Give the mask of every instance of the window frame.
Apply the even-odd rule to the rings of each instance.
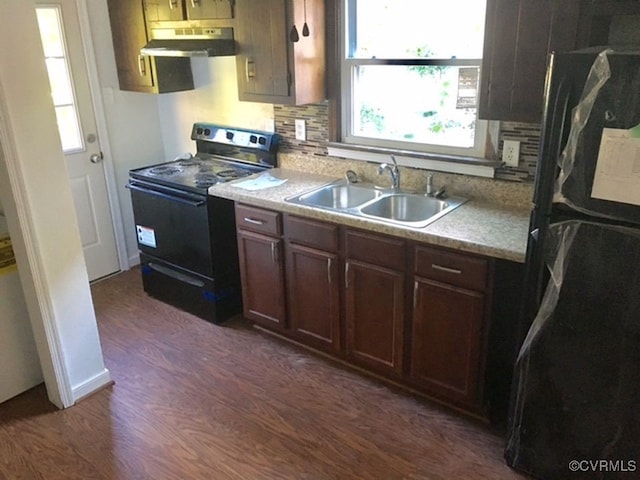
[[[469,66],[481,68],[483,59],[451,59],[429,58],[394,59],[386,58],[354,58],[356,35],[349,35],[350,32],[355,32],[355,16],[356,0],[334,0],[334,7],[339,14],[335,25],[337,41],[335,47],[336,54],[335,65],[339,79],[336,86],[339,93],[339,99],[333,99],[332,106],[339,111],[333,115],[337,123],[336,128],[332,129],[332,136],[339,144],[334,144],[334,151],[343,155],[351,148],[356,150],[369,149],[379,150],[384,153],[388,151],[397,152],[404,152],[413,157],[426,156],[442,161],[487,163],[485,158],[491,151],[490,146],[498,136],[498,123],[484,120],[478,118],[478,106],[476,106],[476,123],[475,142],[473,147],[455,147],[363,137],[353,134],[354,113],[351,107],[356,71],[359,66],[379,65],[384,66]],[[362,154],[358,153],[349,158],[359,159]],[[419,162],[414,160],[410,163],[415,167]]]

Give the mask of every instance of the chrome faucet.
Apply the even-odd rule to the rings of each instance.
[[[426,196],[432,197],[433,195],[433,178],[434,174],[430,171],[427,176],[426,192]]]
[[[391,176],[392,184],[393,189],[400,189],[400,172],[395,158],[392,154],[390,157],[393,163],[393,165],[386,163],[380,164],[378,168],[378,173],[379,175],[383,174],[385,170],[389,171]]]
[[[345,178],[348,184],[357,183],[358,183],[358,177],[356,173],[352,170],[347,170],[345,173]]]
[[[434,192],[433,181],[434,174],[430,171],[427,176],[427,180],[426,189],[425,195],[429,197],[436,197],[434,198],[442,199],[446,197],[446,187],[444,186],[440,189]]]

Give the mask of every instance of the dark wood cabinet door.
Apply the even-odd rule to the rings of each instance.
[[[148,41],[143,8],[143,3],[129,0],[108,0],[108,6],[120,90],[150,93],[163,93],[190,90],[194,88],[190,59],[186,58],[166,57],[152,57],[140,55],[140,50]],[[162,5],[169,4],[167,0]]]
[[[144,15],[140,3],[127,0],[108,0],[108,7],[119,83],[121,90],[140,91],[151,91],[154,86],[152,70],[152,63],[150,57],[142,56],[139,51],[147,42]]]
[[[269,237],[251,232],[240,230],[238,234],[238,240],[239,260],[241,272],[244,316],[259,324],[272,329],[281,330],[286,327],[284,265],[282,257],[282,240]]]
[[[352,360],[377,372],[397,376],[401,375],[403,370],[403,346],[405,302],[404,273],[397,271],[361,262],[348,260],[345,266],[346,306],[346,329],[347,333],[346,344],[347,354]]]
[[[515,121],[537,123],[541,121],[543,102],[543,94],[548,56],[551,51],[569,51],[578,47],[578,26],[580,22],[580,8],[584,0],[487,0],[487,15],[485,25],[485,38],[481,80],[481,90],[479,106],[479,117],[483,119]]]
[[[289,97],[289,70],[287,54],[286,15],[286,0],[263,0],[258,2],[250,0],[238,0],[237,7],[238,23],[236,34],[238,43],[237,62],[237,70],[239,86],[239,100],[248,100],[273,97]]]
[[[146,19],[148,22],[163,21],[180,21],[184,19],[184,0],[143,0]],[[135,4],[140,2],[129,2]]]
[[[412,337],[410,372],[412,379],[439,397],[467,404],[475,404],[479,403],[479,385],[482,369],[484,303],[485,299],[484,293],[472,291],[433,281],[416,277],[414,285],[414,306],[411,339]]]
[[[233,18],[232,0],[186,0],[187,19],[228,19]]]
[[[324,0],[306,0],[306,3],[290,0],[236,0],[236,36],[238,48],[236,56],[239,99],[243,101],[262,102],[281,104],[301,104],[317,102],[325,99],[325,47]],[[294,43],[290,37],[290,33],[295,24],[300,39]],[[310,36],[302,36],[302,27],[305,22],[305,9],[307,23],[310,29]]]
[[[289,306],[288,313],[289,326],[293,335],[302,342],[313,347],[329,351],[340,351],[339,274],[338,255],[290,243],[287,246],[287,278]]]

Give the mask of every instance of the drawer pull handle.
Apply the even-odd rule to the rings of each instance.
[[[450,268],[435,264],[430,265],[434,270],[438,270],[447,273],[459,275],[463,273],[462,270]]]
[[[247,217],[245,217],[244,220],[245,222],[257,225],[264,225],[265,223],[265,222],[261,220],[257,220]]]
[[[349,287],[349,276],[350,264],[347,262],[345,265],[345,288],[348,289]]]
[[[332,282],[331,276],[332,268],[332,260],[333,259],[329,258],[327,260],[327,274],[328,284],[330,285]]]
[[[415,310],[417,306],[417,300],[419,284],[418,281],[415,281],[414,284],[413,303],[413,309]]]

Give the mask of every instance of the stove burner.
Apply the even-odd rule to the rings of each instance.
[[[180,168],[173,166],[157,166],[159,167],[150,168],[149,173],[153,175],[172,175],[180,172],[181,170]]]
[[[189,166],[200,165],[201,161],[198,159],[194,159],[183,160],[178,162],[178,165],[183,166]]]
[[[227,170],[223,170],[216,173],[217,176],[223,179],[229,179],[238,178],[249,175],[251,173],[243,170],[232,169],[229,169]]]
[[[195,176],[195,186],[198,188],[207,188],[217,183],[218,180],[215,175],[206,173],[200,173]]]

